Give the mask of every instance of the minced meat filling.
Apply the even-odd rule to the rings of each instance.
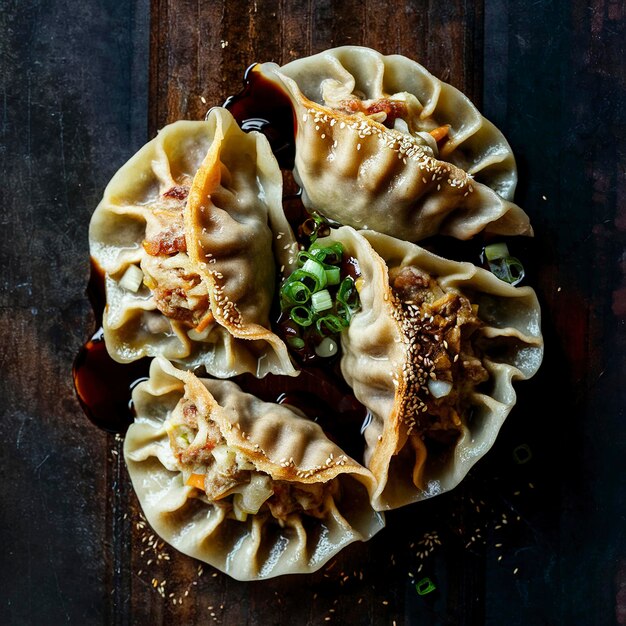
[[[169,255],[179,252],[187,252],[182,214],[171,216],[171,222],[151,238],[145,239],[142,245],[147,253],[152,256]]]
[[[410,432],[415,428],[420,434],[441,440],[442,431],[460,431],[463,416],[467,410],[467,394],[479,384],[490,378],[472,341],[472,336],[483,323],[477,316],[477,308],[462,294],[455,292],[444,292],[437,280],[415,267],[393,268],[389,273],[391,286],[401,306],[400,322],[409,340],[409,352],[405,375],[407,384],[406,405],[404,409]]]
[[[173,257],[161,256],[144,258],[141,265],[144,275],[144,282],[152,292],[158,309],[168,318],[183,322],[192,327],[196,327],[206,315],[210,307],[208,293],[199,275],[192,271],[190,267],[191,263],[186,254],[181,253]]]
[[[340,101],[335,108],[349,114],[362,113],[378,122],[383,124],[389,128],[393,128],[395,120],[399,118],[405,119],[408,113],[406,102],[387,98],[366,101],[355,97]]]
[[[323,505],[327,495],[331,489],[331,483],[298,484],[298,485],[282,481],[277,481],[273,483],[274,494],[267,500],[267,505],[272,515],[278,519],[286,519],[290,514],[304,512],[311,516],[320,518],[324,517]]]
[[[168,430],[172,452],[182,468],[184,474],[195,478],[190,484],[206,492],[207,498],[233,508],[233,497],[244,492],[247,485],[252,485],[254,477],[262,477],[271,486],[264,501],[259,503],[259,510],[253,512],[268,512],[281,522],[294,513],[304,513],[318,518],[324,516],[324,504],[328,494],[335,488],[334,482],[310,484],[275,481],[263,472],[258,471],[244,455],[234,448],[228,446],[215,422],[200,415],[195,404],[185,397],[179,403],[168,422]]]
[[[146,226],[146,237],[142,245],[148,256],[143,258],[141,268],[144,273],[144,283],[153,293],[157,309],[167,317],[194,328],[206,318],[210,308],[208,294],[199,275],[192,270],[191,262],[187,254],[184,225],[183,213],[189,190],[187,185],[177,185],[164,192],[151,208],[151,214]]]
[[[164,192],[155,203],[151,204],[151,214],[147,225],[146,236],[142,246],[150,256],[169,255],[186,251],[186,242],[184,232],[184,222],[183,213],[189,190],[187,185],[173,186]]]

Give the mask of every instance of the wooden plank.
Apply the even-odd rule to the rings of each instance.
[[[482,3],[449,2],[442,6],[430,6],[427,2],[412,1],[384,4],[375,1],[338,3],[330,0],[314,0],[310,2],[281,2],[277,1],[233,3],[219,2],[152,0],[152,11],[150,86],[150,130],[153,135],[164,124],[183,118],[200,119],[210,106],[221,104],[226,98],[239,90],[244,69],[256,61],[274,61],[280,64],[339,45],[366,45],[387,53],[401,53],[421,61],[437,75],[461,89],[471,97],[480,100],[482,68]]]
[[[626,21],[621,3],[595,0],[527,4],[510,0],[441,3],[405,0],[393,3],[316,0],[250,2],[146,0],[120,2],[9,0],[0,15],[0,79],[4,109],[0,133],[0,168],[3,178],[0,314],[2,373],[0,377],[0,436],[3,441],[0,527],[4,544],[0,570],[2,624],[82,623],[133,624],[283,624],[287,623],[442,624],[626,623],[626,541],[623,533],[626,450],[624,421],[626,358],[626,214],[624,115],[626,108],[624,49]],[[542,300],[548,349],[542,375],[519,388],[519,404],[506,423],[493,450],[454,492],[389,515],[387,528],[369,543],[350,546],[316,575],[240,584],[162,545],[143,521],[121,457],[121,442],[96,430],[81,413],[68,376],[75,353],[92,329],[93,318],[83,293],[87,278],[87,224],[110,176],[159,127],[182,116],[195,119],[239,89],[244,69],[254,61],[284,62],[349,42],[408,55],[467,93],[508,136],[518,156],[521,177],[517,200],[530,212],[538,236],[518,249]],[[417,596],[414,583],[425,575],[433,579],[438,589],[427,596]],[[521,445],[527,445],[533,459],[518,466],[511,455]]]
[[[542,434],[532,442],[536,463],[545,471],[541,481],[547,493],[532,522],[541,529],[542,541],[527,547],[529,561],[543,562],[544,579],[535,567],[514,586],[500,578],[498,593],[491,595],[486,616],[495,623],[510,604],[528,598],[521,617],[527,623],[550,622],[602,624],[615,622],[618,606],[615,591],[626,549],[622,531],[624,507],[624,471],[623,414],[626,397],[618,380],[624,380],[624,309],[615,306],[624,283],[623,252],[625,244],[624,209],[624,171],[626,148],[624,137],[624,42],[626,37],[623,4],[597,1],[538,3],[530,11],[526,3],[491,1],[485,3],[487,50],[485,60],[485,108],[494,121],[504,127],[518,157],[521,175],[518,199],[534,218],[536,233],[534,255],[538,258],[535,280],[541,300],[548,348],[544,365],[544,387],[535,387],[542,395],[540,412],[525,404],[523,415],[528,431]],[[549,394],[548,385],[561,392]]]
[[[80,3],[62,0],[32,2],[5,2],[0,13],[0,76],[3,110],[0,134],[0,170],[5,191],[0,211],[2,225],[0,319],[2,374],[0,378],[1,498],[2,557],[0,561],[0,623],[14,624],[106,623],[114,578],[113,544],[118,541],[113,524],[112,494],[116,478],[115,460],[109,453],[111,439],[87,422],[74,394],[70,371],[74,355],[92,330],[93,318],[84,294],[88,273],[87,223],[110,176],[146,138],[146,113],[147,11],[125,2]]]

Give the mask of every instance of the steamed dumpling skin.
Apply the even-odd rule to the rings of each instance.
[[[348,456],[324,434],[321,428],[286,406],[263,402],[228,381],[197,378],[193,373],[182,371],[160,357],[152,362],[149,379],[134,390],[133,399],[138,416],[126,435],[124,455],[135,490],[149,523],[164,540],[182,552],[206,562],[239,580],[257,580],[285,574],[314,572],[349,543],[370,538],[384,526],[384,518],[372,509],[368,493],[374,488],[371,472]],[[196,474],[190,481],[189,468],[204,469],[203,455],[211,456],[217,439],[221,453],[214,458],[236,457],[238,465],[228,490],[214,498],[209,496],[216,486],[200,488]],[[272,494],[271,505],[238,520],[233,507],[234,498],[250,496],[250,485],[256,488],[260,481]],[[175,426],[195,425],[185,444],[193,444],[195,457],[181,466],[181,453],[171,444],[173,418]],[[281,490],[292,488],[319,500],[309,514],[296,505],[286,509],[280,505]],[[219,472],[219,480],[229,479],[227,469]]]
[[[473,265],[443,259],[413,244],[370,231],[357,231],[344,226],[320,242],[340,242],[348,254],[356,258],[360,266],[359,291],[361,305],[341,339],[343,352],[341,370],[356,397],[373,415],[365,433],[364,462],[377,480],[371,503],[379,510],[396,508],[454,488],[493,444],[500,428],[515,403],[516,396],[512,381],[527,379],[534,375],[542,361],[543,343],[540,327],[540,311],[535,292],[529,287],[517,288],[501,281],[492,274]],[[470,321],[476,307],[479,323],[472,336],[481,348],[475,355],[460,353],[461,358],[469,360],[460,371],[472,369],[489,384],[484,388],[454,378],[454,391],[462,409],[455,423],[444,424],[429,414],[428,403],[419,398],[429,398],[432,363],[423,364],[420,346],[430,332],[431,320],[407,315],[407,311],[417,311],[417,303],[406,306],[392,289],[390,276],[403,268],[409,268],[434,279],[434,288],[443,303],[447,297],[463,300],[471,312]],[[446,427],[444,444],[429,448],[426,425],[432,422],[435,428]],[[440,356],[453,360],[454,345],[446,346],[435,330],[434,345],[445,348]]]
[[[272,332],[269,315],[280,267],[287,274],[293,266],[297,244],[282,208],[282,176],[266,139],[260,133],[243,133],[227,110],[215,107],[205,121],[180,121],[163,128],[155,139],[142,148],[110,181],[90,223],[90,249],[93,258],[105,273],[107,304],[103,318],[105,341],[112,358],[126,363],[147,356],[162,356],[190,367],[202,366],[212,375],[223,378],[247,372],[263,378],[267,373],[296,375],[284,342]],[[129,273],[140,277],[130,289],[125,279]]]
[[[521,208],[511,202],[517,179],[515,163],[510,147],[500,132],[481,116],[469,100],[454,88],[439,81],[418,64],[398,55],[386,57],[370,49],[348,46],[327,51],[280,67],[267,63],[256,69],[286,92],[291,99],[297,124],[294,176],[303,189],[303,200],[308,209],[317,211],[331,220],[360,229],[370,229],[414,242],[439,233],[467,240],[482,231],[506,235],[532,235],[528,217]],[[446,140],[440,146],[430,132],[446,127]]]

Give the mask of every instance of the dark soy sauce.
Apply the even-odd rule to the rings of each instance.
[[[246,131],[256,130],[262,132],[268,140],[281,168],[286,169],[293,169],[295,154],[295,145],[294,136],[297,122],[290,99],[282,89],[259,73],[257,69],[258,64],[253,64],[246,71],[244,77],[244,88],[239,94],[229,97],[223,106],[229,110],[242,129]]]
[[[147,377],[149,368],[149,359],[145,358],[129,364],[122,364],[115,361],[109,356],[104,341],[102,326],[102,316],[105,304],[104,277],[102,269],[92,260],[90,280],[87,291],[96,319],[96,323],[99,328],[80,350],[74,361],[73,376],[76,392],[81,405],[88,418],[98,427],[109,432],[124,433],[133,420],[133,414],[130,397],[132,388],[140,381]]]

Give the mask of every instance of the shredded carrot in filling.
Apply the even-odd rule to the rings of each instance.
[[[186,481],[186,485],[197,488],[197,489],[204,490],[205,474],[198,474],[192,473]]]
[[[205,316],[201,319],[194,329],[196,332],[200,333],[204,331],[207,327],[215,321],[215,319],[211,311],[208,311]]]
[[[447,124],[436,128],[430,131],[429,132],[438,143],[442,141],[448,137],[450,128],[450,124]]]

